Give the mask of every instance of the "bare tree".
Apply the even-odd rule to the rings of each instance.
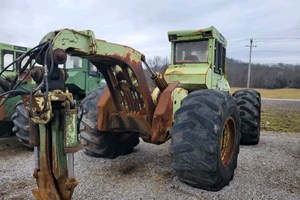
[[[152,70],[152,71],[161,73],[162,74],[164,73],[167,68],[169,64],[169,61],[168,57],[163,58],[159,56],[155,56],[154,58],[149,58],[147,59],[147,63],[148,63]],[[146,68],[145,72],[145,76],[146,74],[147,81],[150,87],[150,90],[154,89],[156,87],[154,83],[151,79],[149,71]]]

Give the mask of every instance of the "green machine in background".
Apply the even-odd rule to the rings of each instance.
[[[80,101],[92,91],[99,87],[103,87],[106,85],[104,80],[100,73],[98,72],[96,67],[86,59],[82,59],[78,57],[74,57],[68,56],[66,63],[58,67],[65,68],[68,74],[68,78],[66,82],[66,86],[72,93],[77,101]],[[28,131],[29,123],[27,114],[21,100],[21,96],[15,96],[15,97],[6,99],[4,104],[0,108],[0,126],[1,130],[0,137],[10,136],[14,132],[25,145],[28,146],[29,135]],[[17,62],[13,63],[31,48],[29,48],[8,44],[0,43],[0,65],[1,71],[10,64],[12,63],[1,75],[0,80],[0,94],[2,94],[10,89],[10,85],[17,73],[16,66]],[[30,90],[34,87],[35,83],[32,81],[31,74],[28,73],[21,84],[17,89],[22,91],[26,90]],[[25,64],[29,57],[23,59],[21,66]]]
[[[20,58],[23,54],[29,50],[29,48],[8,44],[0,43],[0,71],[7,67],[6,71],[0,75],[0,95],[10,90],[10,85],[16,75],[16,62],[14,63],[13,62]],[[11,117],[14,111],[15,105],[17,102],[21,100],[21,96],[16,96],[13,98],[6,99],[4,104],[0,106],[0,137],[10,136],[12,133],[13,121],[12,123]],[[17,90],[23,90],[30,89],[33,85],[30,77],[23,77],[24,81],[22,85]],[[1,97],[0,96],[1,102],[4,102],[5,96]],[[27,60],[23,60],[23,64],[25,64]],[[9,66],[12,62],[14,64]]]
[[[105,81],[94,65],[86,59],[84,59],[74,56],[67,56],[66,64],[59,65],[60,68],[65,68],[67,75],[67,79],[65,83],[65,86],[68,91],[73,94],[74,99],[79,103],[84,98],[90,93],[94,90],[100,87],[104,87],[106,85]],[[19,139],[19,141],[23,144],[28,147],[33,147],[29,143],[29,127],[28,114],[24,106],[22,101],[19,101],[15,107],[15,111],[11,118],[14,124],[13,131]]]

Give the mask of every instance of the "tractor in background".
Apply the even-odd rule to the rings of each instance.
[[[79,103],[91,92],[96,89],[100,87],[101,88],[105,86],[105,82],[103,78],[94,65],[86,59],[84,59],[74,56],[67,56],[66,63],[60,65],[59,67],[64,68],[67,73],[67,79],[65,83],[66,90],[73,94],[74,99]],[[29,122],[28,113],[25,108],[22,99],[16,103],[14,112],[11,117],[14,125],[12,129],[22,144],[30,148],[34,147],[29,143],[30,138],[29,129]],[[33,74],[34,77],[38,75]]]
[[[77,57],[68,56],[66,63],[59,66],[61,68],[65,68],[68,74],[68,78],[66,81],[66,86],[74,96],[75,99],[79,102],[92,91],[100,87],[105,87],[105,81],[94,65],[87,60]],[[25,146],[30,147],[29,140],[29,123],[27,111],[26,111],[20,96],[16,96],[13,98],[8,98],[3,105],[0,106],[0,124],[1,132],[0,137],[6,137],[11,135],[14,133]],[[17,70],[16,71],[17,60],[26,52],[31,48],[14,45],[4,43],[0,43],[0,60],[1,70],[7,67],[4,73],[1,74],[0,81],[0,94],[9,91],[11,83],[16,76]],[[18,90],[31,90],[35,84],[31,77],[31,74],[28,73],[19,87]],[[25,65],[29,57],[26,57],[21,65]],[[33,62],[30,63],[32,66]],[[8,65],[12,63],[12,65]]]
[[[23,54],[29,50],[29,48],[4,43],[0,43],[0,69],[2,70],[6,68],[5,72],[1,73],[0,80],[0,95],[10,90],[10,86],[13,80],[16,75],[16,69],[17,59],[21,57]],[[11,117],[14,111],[14,108],[17,102],[21,100],[21,96],[16,96],[13,98],[6,99],[5,103],[2,105],[3,101],[4,103],[5,96],[1,96],[0,99],[0,137],[5,137],[9,136],[13,133],[12,131],[13,123]],[[17,88],[20,90],[31,90],[34,84],[29,76],[23,76],[24,82]],[[26,62],[26,59],[23,60],[23,66]]]
[[[138,144],[140,138],[145,142],[159,145],[171,139],[170,151],[172,159],[172,167],[180,180],[193,186],[208,190],[217,191],[228,185],[233,176],[236,167],[240,141],[246,144],[256,144],[259,139],[260,107],[260,94],[251,90],[244,90],[236,93],[232,96],[229,92],[230,88],[226,76],[226,40],[213,26],[206,29],[185,31],[174,31],[167,33],[171,44],[171,64],[164,75],[152,71],[148,65],[143,54],[129,47],[96,39],[92,31],[79,31],[68,29],[53,31],[44,36],[40,44],[27,54],[35,58],[42,67],[32,68],[33,78],[37,85],[33,92],[23,94],[22,98],[30,120],[30,144],[34,145],[35,163],[34,177],[37,181],[38,188],[32,191],[35,199],[71,199],[73,191],[77,184],[74,174],[74,154],[78,149],[77,123],[79,124],[79,133],[87,154],[98,157],[111,158],[131,153]],[[89,60],[103,76],[107,84],[106,88],[100,88],[92,92],[82,100],[80,118],[77,122],[77,114],[78,108],[72,94],[65,88],[66,72],[57,65],[66,63],[67,55],[80,57]],[[151,93],[143,70],[142,63],[150,70],[151,78],[157,87]]]

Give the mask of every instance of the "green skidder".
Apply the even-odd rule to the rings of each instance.
[[[77,182],[74,176],[74,159],[73,155],[78,149],[78,139],[80,138],[87,154],[95,157],[112,158],[131,153],[139,143],[139,138],[148,143],[161,144],[171,139],[170,151],[172,158],[172,167],[180,180],[193,186],[215,191],[219,190],[228,185],[233,177],[237,162],[240,142],[244,144],[257,144],[259,140],[260,114],[260,94],[252,90],[244,90],[235,92],[233,96],[229,93],[230,87],[226,77],[226,40],[213,26],[206,29],[185,31],[172,31],[167,34],[171,43],[171,63],[164,75],[152,71],[146,61],[145,55],[133,48],[96,39],[93,32],[89,30],[80,31],[69,29],[56,30],[45,35],[33,52],[26,53],[37,60],[42,67],[33,67],[32,76],[37,85],[33,92],[24,94],[23,100],[30,115],[30,142],[33,143],[36,162],[35,177],[37,181],[38,188],[32,192],[36,199],[70,199]],[[92,63],[95,74],[100,72],[106,83],[106,87],[94,90],[84,97],[79,108],[73,98],[78,93],[74,89],[87,88],[83,84],[86,76],[71,78],[73,73],[68,72],[69,78],[65,77],[65,71],[59,68],[60,64],[68,65],[68,55],[84,59]],[[150,92],[142,64],[146,66],[157,88]],[[73,59],[71,66],[77,66],[77,61]],[[78,109],[79,114],[78,123],[76,117]],[[76,137],[78,129],[81,137]],[[97,85],[102,85],[100,80]]]
[[[5,72],[1,73],[0,80],[0,120],[0,127],[1,131],[0,133],[0,137],[5,137],[9,136],[13,133],[12,131],[13,123],[11,119],[12,113],[13,115],[15,105],[21,98],[20,96],[16,96],[12,98],[6,98],[8,97],[6,93],[10,88],[10,86],[15,77],[16,73],[16,67],[17,61],[25,52],[29,50],[29,48],[8,44],[0,43],[0,67],[1,71],[6,68]],[[19,91],[23,91],[27,89],[30,89],[33,85],[29,76],[24,76],[23,79],[24,79],[23,84],[14,89]],[[27,58],[23,60],[23,66],[26,62]]]
[[[175,80],[181,81],[179,85],[173,92],[173,102],[174,124],[171,130],[171,145],[170,150],[172,157],[172,166],[180,180],[194,186],[210,190],[219,190],[228,184],[233,177],[234,171],[237,165],[237,158],[239,151],[240,137],[242,144],[257,144],[259,137],[260,115],[260,94],[252,90],[245,90],[236,92],[232,97],[229,93],[230,88],[226,76],[226,39],[213,26],[206,29],[185,31],[172,31],[167,34],[171,43],[171,64],[165,73],[166,82],[170,83]]]

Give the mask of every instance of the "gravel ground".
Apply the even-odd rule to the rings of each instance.
[[[296,100],[288,99],[290,100],[274,99],[262,99],[262,108],[265,109],[272,109],[289,110],[300,110],[300,100]]]
[[[89,157],[81,151],[76,154],[75,172],[79,184],[76,188],[72,199],[299,199],[300,193],[300,133],[284,133],[262,132],[260,144],[253,146],[241,146],[238,162],[238,166],[235,172],[235,176],[228,186],[217,192],[210,192],[200,189],[191,187],[179,181],[170,168],[170,156],[168,150],[169,142],[159,146],[148,144],[141,142],[134,153],[127,156],[122,156],[113,160]],[[31,151],[18,144],[16,137],[0,139],[0,199],[33,199],[31,193],[31,189],[35,187],[35,181],[32,176],[34,159]]]
[[[217,192],[211,192],[196,188],[191,187],[179,181],[170,167],[169,142],[158,146],[141,142],[137,147],[134,153],[113,160],[89,157],[85,155],[83,151],[76,153],[75,158],[75,169],[76,177],[79,183],[74,192],[73,199],[139,199],[226,199],[299,199],[300,193],[300,133],[288,133],[262,132],[260,143],[255,146],[241,146],[237,167],[234,178],[230,183],[230,185]],[[32,176],[34,165],[33,152],[19,144],[15,136],[8,138],[0,138],[0,200],[13,199],[33,199],[31,193],[31,189],[36,187],[34,178]],[[263,109],[266,108],[300,109],[300,103],[293,103],[285,101],[272,101],[262,100]]]

